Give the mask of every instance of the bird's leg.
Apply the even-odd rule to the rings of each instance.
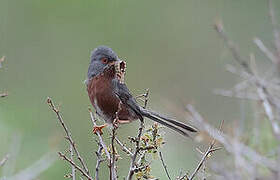
[[[118,120],[117,123],[120,124],[126,124],[132,122],[129,120]]]
[[[103,134],[102,129],[107,126],[109,125],[106,123],[105,124],[97,126],[97,125],[93,127],[93,130],[92,130],[95,135],[97,133],[98,131],[101,136]]]

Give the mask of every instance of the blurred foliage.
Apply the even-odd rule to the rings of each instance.
[[[185,121],[184,105],[189,102],[195,103],[197,108],[206,114],[209,121],[216,123],[221,119],[225,119],[227,124],[242,117],[252,118],[250,104],[245,103],[241,106],[247,109],[243,112],[239,101],[213,95],[211,91],[215,88],[222,87],[228,87],[237,79],[224,71],[224,65],[231,62],[229,51],[218,38],[212,26],[215,19],[222,18],[231,38],[240,45],[241,53],[255,52],[257,57],[263,57],[251,42],[253,37],[257,36],[268,42],[272,42],[271,28],[266,1],[249,0],[245,1],[235,0],[221,0],[205,1],[199,0],[179,1],[157,0],[153,1],[145,0],[140,1],[132,0],[85,0],[81,1],[67,0],[56,1],[52,0],[45,1],[39,0],[0,0],[0,57],[6,56],[6,60],[0,70],[1,91],[7,91],[10,95],[0,101],[0,157],[8,151],[8,144],[15,133],[22,135],[21,151],[17,160],[17,169],[24,167],[37,159],[43,154],[51,150],[62,149],[65,145],[62,140],[63,134],[55,118],[45,103],[46,97],[50,96],[60,102],[65,121],[69,124],[76,141],[83,154],[90,163],[91,172],[94,168],[95,158],[93,153],[96,149],[92,136],[87,106],[90,105],[83,82],[86,76],[90,51],[97,46],[103,44],[112,47],[121,57],[127,61],[127,84],[135,95],[140,93],[148,87],[151,91],[151,98],[149,107],[176,117]],[[170,172],[173,177],[178,175],[180,167],[191,170],[197,159],[194,147],[194,143],[167,131],[166,138],[168,144],[165,149],[166,159],[167,164],[175,170]],[[40,179],[61,179],[68,166],[59,160],[55,165],[42,175]],[[134,134],[137,128],[137,122],[120,127],[118,134],[124,137]],[[160,162],[155,164],[153,168],[155,176],[165,178]],[[125,160],[119,163],[121,173],[126,173],[128,165]],[[260,69],[265,71],[266,62],[260,62]],[[275,1],[275,9],[279,9],[280,3]]]

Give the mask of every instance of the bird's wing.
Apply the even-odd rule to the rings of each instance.
[[[131,108],[139,117],[140,118],[142,118],[142,115],[141,110],[139,106],[127,87],[126,84],[122,83],[120,83],[118,79],[113,79],[113,91],[116,95],[121,101],[124,104]]]

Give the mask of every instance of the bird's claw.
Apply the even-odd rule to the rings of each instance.
[[[98,134],[102,135],[103,134],[102,129],[108,125],[106,124],[105,124],[98,126],[94,126],[92,131],[93,131],[94,134],[100,133]]]

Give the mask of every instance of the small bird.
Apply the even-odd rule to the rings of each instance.
[[[90,59],[90,64],[88,69],[87,78],[85,82],[87,86],[87,90],[89,98],[96,112],[106,123],[103,125],[94,127],[93,131],[96,133],[98,131],[102,132],[101,130],[108,124],[113,124],[116,119],[118,124],[130,123],[131,122],[138,119],[142,122],[144,117],[146,117],[156,122],[172,129],[184,136],[189,136],[186,131],[193,132],[198,132],[195,128],[185,124],[179,121],[166,117],[155,112],[145,109],[139,105],[137,103],[135,99],[131,94],[125,83],[120,78],[116,64],[122,62],[118,57],[116,53],[110,48],[106,46],[100,46],[92,51]]]

